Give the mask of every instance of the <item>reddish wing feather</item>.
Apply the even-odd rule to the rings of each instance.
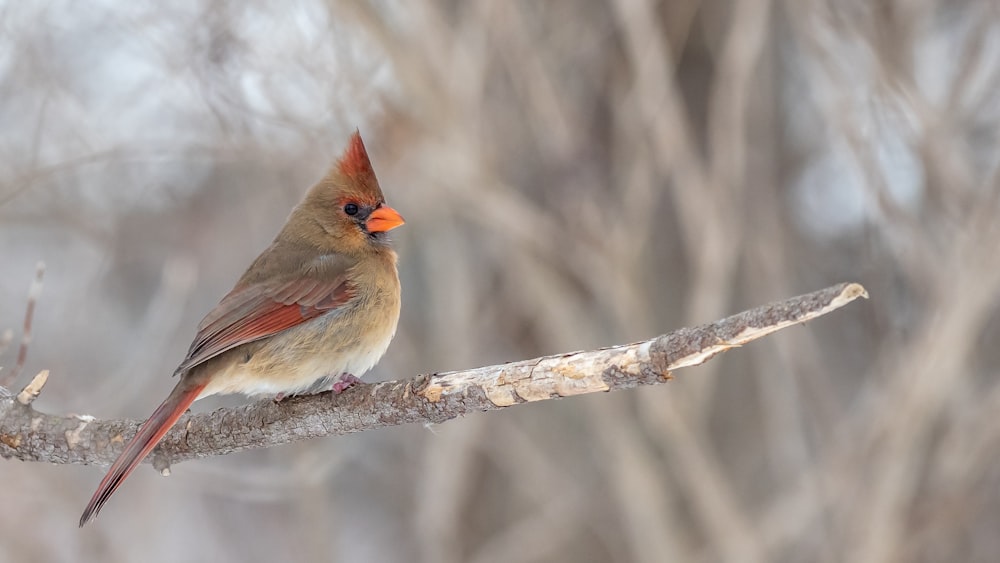
[[[204,318],[186,359],[178,368],[178,372],[187,370],[235,347],[270,336],[314,318],[347,302],[355,294],[347,279],[339,278],[331,281],[308,279],[294,280],[272,288],[253,286],[234,289]]]

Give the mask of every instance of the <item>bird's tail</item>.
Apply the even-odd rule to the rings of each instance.
[[[159,442],[193,402],[197,399],[205,384],[192,385],[190,382],[181,380],[167,398],[142,425],[134,437],[128,442],[123,451],[111,466],[82,514],[79,525],[83,526],[96,517],[99,511],[121,484]]]

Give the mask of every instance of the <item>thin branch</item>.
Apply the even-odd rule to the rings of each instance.
[[[23,326],[23,331],[16,362],[11,371],[0,379],[0,386],[8,386],[14,383],[23,368],[26,361],[28,349],[31,342],[32,334],[32,322],[36,302],[41,292],[45,268],[44,262],[38,262],[36,268],[36,276],[29,288],[27,303]]]
[[[410,423],[440,423],[469,413],[490,411],[522,403],[662,383],[670,379],[672,370],[698,365],[723,352],[792,325],[812,320],[867,294],[862,285],[847,283],[760,307],[700,327],[682,329],[643,342],[591,351],[563,354],[493,366],[358,386],[336,397],[329,393],[291,398],[279,403],[267,400],[210,413],[186,415],[167,435],[151,457],[155,468],[165,472],[170,463],[283,444],[314,437],[336,435]],[[0,387],[0,457],[63,464],[110,464],[120,452],[126,438],[136,433],[140,420],[100,420],[82,415],[59,416],[44,414],[17,400],[12,392]]]
[[[1,357],[9,346],[13,339],[13,330],[8,328],[3,331],[0,335],[0,355]]]

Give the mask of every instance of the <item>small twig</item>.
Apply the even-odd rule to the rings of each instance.
[[[5,329],[0,335],[0,356],[2,356],[12,341],[13,339],[13,329]]]
[[[14,383],[22,370],[26,361],[28,349],[31,342],[32,321],[36,302],[41,292],[45,266],[44,262],[38,262],[36,269],[36,276],[29,289],[22,336],[16,362],[10,372],[0,380],[0,386],[7,387]]]
[[[49,370],[41,370],[31,381],[17,396],[17,401],[23,405],[29,405],[37,398],[46,382],[49,374]]]

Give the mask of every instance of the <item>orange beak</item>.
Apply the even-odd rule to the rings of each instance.
[[[391,207],[383,205],[372,212],[369,216],[366,222],[366,227],[369,232],[382,232],[389,231],[404,224],[405,222],[401,215]]]

